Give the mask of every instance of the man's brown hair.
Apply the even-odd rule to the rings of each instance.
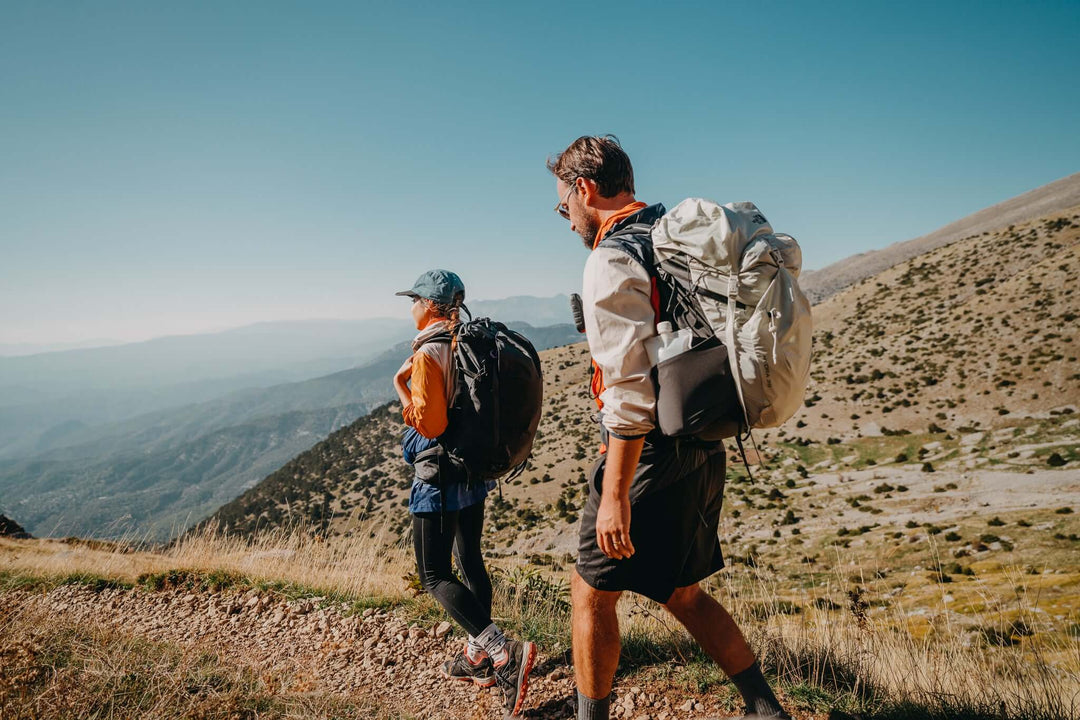
[[[573,185],[579,176],[594,181],[601,196],[606,198],[613,197],[623,192],[635,193],[633,169],[629,158],[614,135],[609,134],[601,136],[583,136],[574,141],[565,151],[548,159],[547,167],[554,175],[568,185]]]

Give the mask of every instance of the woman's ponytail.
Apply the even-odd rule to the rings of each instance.
[[[451,303],[433,303],[433,309],[438,316],[448,321],[448,330],[452,337],[451,349],[455,349],[457,340],[457,329],[461,323],[460,314],[464,298],[463,294],[459,293]]]

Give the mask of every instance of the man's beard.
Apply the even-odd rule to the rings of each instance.
[[[594,247],[596,240],[596,236],[599,229],[599,224],[592,218],[586,218],[581,224],[577,224],[576,230],[582,239],[584,246],[591,251]]]

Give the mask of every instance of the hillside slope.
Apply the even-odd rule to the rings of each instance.
[[[947,428],[967,426],[984,428],[1007,416],[1044,413],[1053,408],[1080,403],[1076,334],[1080,307],[1080,212],[1080,205],[1064,212],[963,239],[897,265],[815,306],[815,356],[806,406],[796,417],[795,433],[820,440],[833,435],[881,434],[887,429],[925,430],[932,422]]]
[[[813,304],[820,302],[849,286],[907,260],[966,237],[1001,228],[1012,224],[1025,223],[1042,216],[1057,213],[1080,204],[1080,172],[982,210],[945,226],[925,236],[894,244],[880,250],[863,253],[844,259],[819,270],[804,272],[799,283]]]
[[[27,539],[31,537],[18,523],[0,513],[0,537],[10,537],[16,539]]]
[[[216,522],[234,532],[249,534],[262,527],[312,523],[328,532],[342,533],[373,520],[403,528],[408,516],[402,505],[411,486],[412,470],[400,457],[400,439],[404,431],[399,404],[389,403],[335,432],[214,513],[206,522]],[[489,514],[496,529],[508,526],[510,509],[524,499],[527,505],[557,504],[561,496],[565,504],[577,491],[596,453],[597,439],[587,387],[588,354],[584,342],[571,346],[541,352],[545,382],[545,410],[534,447],[534,456],[525,475],[504,486],[505,500],[494,500]],[[571,523],[577,516],[565,511],[561,518]]]
[[[365,410],[360,404],[306,412],[286,413],[220,429],[167,449],[140,453],[124,453],[91,462],[77,460],[57,461],[34,459],[0,464],[0,492],[5,506],[17,511],[27,528],[37,536],[75,536],[104,538],[135,537],[163,540],[227,502],[269,472]]]

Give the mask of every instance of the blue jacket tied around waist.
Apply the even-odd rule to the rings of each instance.
[[[460,482],[454,482],[440,488],[414,477],[409,500],[409,509],[411,514],[447,512],[457,511],[469,507],[485,500],[490,491],[495,488],[495,481],[491,480],[471,488]],[[415,428],[407,427],[402,440],[403,457],[406,462],[413,464],[418,454],[436,445],[437,441],[423,436]]]

